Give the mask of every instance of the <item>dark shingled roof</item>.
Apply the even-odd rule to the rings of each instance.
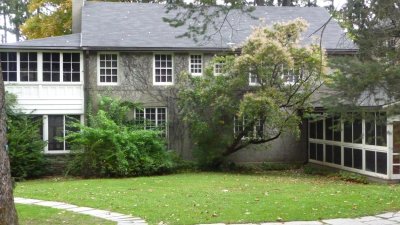
[[[189,38],[176,38],[188,30],[186,26],[174,28],[162,21],[164,17],[172,18],[176,11],[166,14],[165,4],[136,3],[96,2],[85,2],[82,12],[82,36],[79,40],[79,34],[21,42],[6,46],[24,47],[28,46],[37,47],[75,47],[80,46],[85,49],[128,49],[151,50],[222,50],[230,48],[234,45],[239,46],[251,32],[252,28],[262,23],[269,24],[288,21],[298,18],[302,18],[309,22],[309,29],[303,36],[303,44],[310,44],[313,38],[308,36],[314,32],[329,20],[330,16],[326,9],[317,7],[258,7],[250,14],[260,20],[254,19],[237,11],[231,11],[227,18],[233,29],[226,23],[218,34],[212,36],[211,41],[202,41],[196,42]],[[347,40],[344,31],[335,20],[331,20],[325,28],[322,44],[328,51],[345,52],[354,52],[357,48],[351,41]],[[321,28],[314,36],[320,37]],[[208,30],[210,35],[216,31]]]
[[[30,48],[51,49],[55,49],[53,48],[62,49],[78,49],[80,48],[81,38],[81,34],[70,34],[72,35],[68,35],[53,37],[45,38],[29,40],[14,43],[10,43],[1,45],[1,48],[25,48],[32,49]]]

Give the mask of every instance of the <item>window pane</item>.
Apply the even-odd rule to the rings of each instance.
[[[310,132],[310,138],[311,138],[315,139],[316,137],[316,122],[310,122],[309,124],[310,128],[309,126]]]
[[[352,122],[347,119],[344,122],[344,142],[346,142],[351,143],[352,141]]]
[[[341,141],[341,122],[340,117],[336,116],[335,118],[334,116],[334,141]]]
[[[362,143],[362,118],[360,114],[354,114],[353,127],[353,143]]]
[[[375,113],[366,113],[365,123],[366,127],[366,144],[373,145],[375,145]]]
[[[353,149],[353,154],[354,162],[353,160],[354,165],[353,167],[357,169],[362,169],[362,150],[358,149]]]
[[[61,115],[49,115],[48,118],[48,149],[49,151],[56,150],[64,150],[64,143],[65,142],[56,140],[57,136],[63,138],[64,136],[64,131],[63,116]]]
[[[325,139],[328,140],[333,140],[333,118],[331,117],[329,117],[325,119],[325,136],[326,134]]]
[[[366,171],[376,172],[375,171],[375,154],[377,154],[373,151],[366,151]]]
[[[309,158],[315,160],[317,159],[317,153],[316,144],[314,143],[310,143],[310,147]]]
[[[75,127],[71,127],[72,122],[73,123],[80,122],[80,115],[66,115],[65,118],[65,126],[66,134],[68,134],[70,132],[78,132],[79,130],[79,129]],[[67,141],[65,142],[66,148],[66,150],[71,150],[71,146],[69,142]]]
[[[323,139],[323,120],[318,120],[317,123],[317,139]]]
[[[317,160],[319,161],[323,161],[323,144],[317,144]]]
[[[377,161],[377,173],[386,174],[387,174],[387,154],[385,153],[378,152],[376,153]]]
[[[376,145],[382,146],[386,146],[387,139],[386,124],[386,114],[384,113],[377,113],[376,124]]]
[[[353,167],[352,161],[353,163],[353,158],[352,149],[350,148],[346,148],[345,146],[344,151],[344,166],[349,167]]]
[[[326,148],[325,151],[326,149],[325,154],[326,152],[325,158],[326,160],[324,161],[331,163],[333,163],[333,146],[331,145],[326,145],[325,148]]]
[[[341,165],[341,147],[339,146],[334,146],[334,154],[333,152],[334,159],[334,163],[338,165]]]

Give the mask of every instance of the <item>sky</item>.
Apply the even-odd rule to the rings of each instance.
[[[334,5],[336,9],[340,9],[347,1],[348,0],[334,0]],[[320,6],[324,6],[327,5],[327,4],[326,0],[317,0],[317,4]],[[15,42],[15,36],[10,34],[8,34],[8,42]],[[0,30],[0,44],[2,41],[2,37],[4,33],[3,30]],[[1,25],[3,23],[2,18],[3,17],[0,17],[0,21]]]

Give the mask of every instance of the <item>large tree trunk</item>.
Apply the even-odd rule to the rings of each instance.
[[[0,225],[18,225],[18,219],[14,202],[13,195],[13,190],[9,159],[8,154],[6,151],[6,122],[5,99],[5,91],[2,73],[0,67]]]

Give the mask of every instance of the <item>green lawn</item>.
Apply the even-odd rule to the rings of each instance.
[[[17,204],[16,206],[18,211],[19,223],[22,225],[62,225],[66,224],[75,225],[81,224],[90,225],[115,225],[116,223],[109,221],[85,215],[78,214],[62,210],[55,209],[47,207],[28,205]]]
[[[48,200],[61,201],[82,206],[86,206],[139,216],[145,219],[151,224],[157,224],[162,221],[169,224],[186,225],[198,223],[226,222],[234,223],[274,221],[281,218],[286,221],[299,220],[314,220],[341,217],[354,217],[379,213],[386,211],[400,210],[400,185],[359,184],[349,183],[328,178],[305,175],[297,171],[295,172],[270,172],[262,174],[251,175],[212,173],[192,173],[164,176],[121,179],[63,180],[40,180],[18,183],[15,192],[15,196]]]

